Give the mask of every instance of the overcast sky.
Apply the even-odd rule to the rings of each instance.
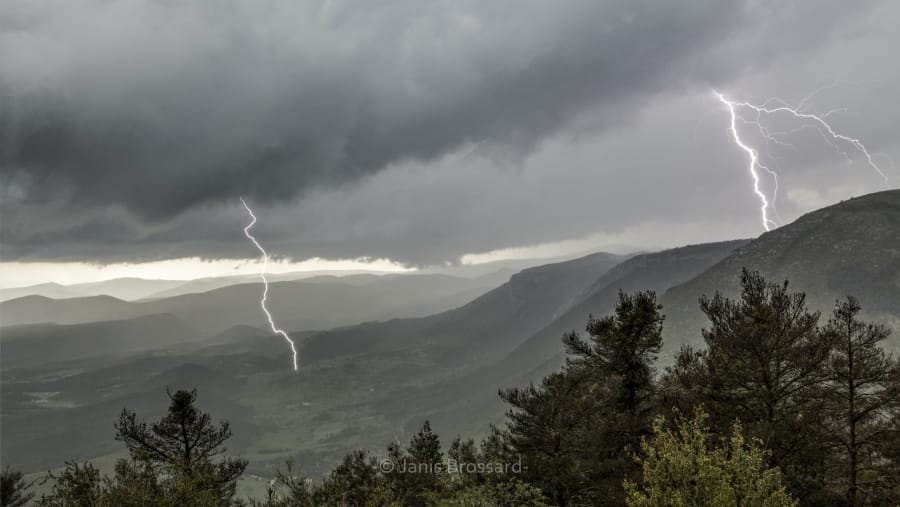
[[[900,157],[899,1],[659,0],[330,1],[0,0],[0,255],[5,262],[140,262],[182,258],[239,259],[257,255],[241,233],[247,219],[238,197],[244,196],[259,216],[257,235],[273,254],[289,259],[373,257],[411,266],[586,250],[649,248],[756,235],[763,231],[745,155],[728,137],[728,113],[710,92],[713,87],[734,98],[761,102],[772,96],[795,102],[814,89],[833,83],[810,101],[810,112],[844,108],[827,117],[839,131],[860,139],[872,152]],[[840,199],[887,188],[883,180],[847,146],[831,146],[809,129],[800,129],[789,146],[772,146],[772,167],[779,170],[778,212],[783,222]],[[882,155],[875,156],[896,189],[900,172]],[[802,125],[773,117],[773,130],[792,130]],[[849,164],[837,149],[846,149],[854,162]]]

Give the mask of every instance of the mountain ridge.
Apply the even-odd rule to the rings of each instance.
[[[697,301],[702,294],[712,295],[716,291],[733,297],[739,293],[738,277],[742,268],[759,271],[772,282],[779,283],[788,280],[792,290],[805,292],[810,307],[827,315],[835,301],[851,295],[859,299],[867,315],[894,327],[900,327],[900,190],[889,190],[854,198],[805,214],[793,222],[763,234],[693,279],[669,288],[659,299],[668,315],[665,334],[667,347],[670,351],[684,343],[699,343],[699,332],[704,322]]]
[[[332,280],[270,282],[270,309],[282,328],[295,330],[323,329],[400,316],[404,317],[423,316],[462,305],[494,287],[495,280],[491,277],[471,279],[441,275],[415,274],[374,279],[364,284],[346,282],[339,278]],[[258,306],[262,285],[255,281],[218,288],[206,292],[182,294],[162,299],[127,301],[109,296],[87,296],[63,299],[54,299],[36,295],[26,296],[0,303],[0,323],[4,326],[40,323],[73,324],[122,319],[147,315],[169,313],[178,316],[202,332],[212,335],[237,324],[248,324],[260,327],[268,325]]]

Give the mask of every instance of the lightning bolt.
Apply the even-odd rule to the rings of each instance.
[[[738,127],[739,123],[755,127],[766,143],[766,151],[770,158],[774,158],[769,150],[770,143],[797,149],[792,145],[783,139],[804,129],[812,128],[816,130],[825,142],[850,163],[854,160],[841,146],[845,145],[862,155],[868,165],[888,184],[888,178],[884,171],[876,162],[873,156],[859,139],[847,136],[836,131],[826,120],[832,114],[847,110],[842,108],[831,110],[821,114],[816,114],[806,111],[811,99],[817,94],[836,85],[831,84],[814,91],[794,106],[782,99],[772,98],[760,105],[744,101],[732,101],[716,90],[711,90],[717,99],[726,107],[730,115],[729,132],[735,144],[748,155],[748,169],[753,180],[753,190],[760,202],[762,224],[766,231],[778,226],[778,213],[775,205],[778,189],[778,173],[762,162],[758,150],[746,144],[741,137]],[[763,123],[763,118],[778,114],[786,114],[801,122],[800,126],[792,130],[775,132],[768,129]],[[770,199],[761,188],[761,171],[766,172],[773,180],[773,189]],[[747,119],[741,115],[740,111],[749,111],[753,116]],[[775,219],[770,216],[770,209]]]
[[[250,232],[250,229],[257,223],[257,218],[242,196],[240,200],[251,219],[250,223],[243,229],[245,236],[252,242],[262,255],[263,264],[260,273],[260,277],[263,283],[264,287],[260,304],[261,308],[267,319],[272,332],[281,336],[289,345],[292,352],[293,367],[294,371],[298,371],[298,356],[295,343],[285,331],[277,327],[269,310],[266,305],[268,294],[269,286],[266,274],[269,257],[265,250]]]

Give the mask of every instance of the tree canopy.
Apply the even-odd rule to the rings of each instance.
[[[117,439],[124,443],[130,456],[117,462],[113,475],[104,477],[91,463],[72,463],[48,476],[51,490],[35,502],[42,507],[90,506],[215,507],[248,505],[262,507],[360,506],[381,507],[474,506],[484,507],[543,506],[749,506],[888,505],[900,497],[900,362],[882,347],[889,329],[864,320],[861,305],[852,296],[836,304],[827,322],[820,324],[820,313],[808,309],[804,293],[790,291],[788,283],[770,283],[760,273],[744,270],[740,273],[741,293],[735,298],[718,293],[699,299],[709,324],[700,332],[705,348],[683,348],[660,377],[655,364],[662,351],[663,309],[652,292],[620,293],[614,311],[602,317],[587,316],[586,338],[574,332],[563,334],[561,349],[567,353],[565,365],[533,384],[499,390],[508,407],[504,423],[492,427],[482,442],[457,436],[446,449],[427,419],[409,441],[389,443],[382,458],[364,449],[350,450],[335,468],[318,480],[297,475],[292,463],[276,473],[265,498],[244,501],[236,497],[236,483],[248,462],[226,455],[226,444],[232,433],[227,421],[216,422],[197,407],[197,391],[170,391],[168,412],[156,422],[147,422],[125,408],[115,426]],[[20,507],[30,500],[22,474],[6,468],[3,473],[1,504]]]

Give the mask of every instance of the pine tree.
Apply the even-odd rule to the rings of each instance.
[[[663,413],[673,414],[676,410],[682,413],[691,413],[702,405],[713,401],[710,387],[712,383],[710,379],[707,350],[696,350],[688,345],[683,345],[675,357],[674,364],[667,367],[659,382],[657,390],[657,403]]]
[[[653,364],[660,349],[663,318],[653,292],[639,292],[632,295],[621,293],[614,315],[598,319],[590,317],[586,328],[590,336],[587,342],[574,333],[565,334],[563,341],[569,354],[565,370],[546,376],[540,385],[501,391],[501,397],[512,406],[506,427],[499,432],[510,458],[522,458],[525,470],[523,479],[541,488],[545,495],[557,505],[586,504],[605,505],[622,502],[621,480],[636,469],[627,454],[638,445],[640,436],[649,432],[653,409]]]
[[[770,284],[757,272],[751,272],[744,269],[740,278],[742,289],[740,299],[733,300],[718,293],[711,298],[703,296],[700,302],[702,310],[710,320],[710,328],[702,330],[708,348],[705,358],[706,393],[714,422],[723,434],[735,417],[744,422],[751,434],[760,438],[772,452],[772,461],[782,469],[794,493],[806,499],[822,492],[823,457],[815,423],[815,407],[819,400],[817,393],[825,379],[825,367],[831,347],[828,341],[822,339],[818,329],[819,313],[807,310],[804,293],[789,293],[787,284]]]
[[[384,488],[383,478],[379,475],[376,460],[365,450],[356,450],[345,455],[340,465],[330,472],[314,495],[315,505],[334,505],[361,506],[376,505],[375,499],[379,496]]]
[[[124,409],[116,426],[116,439],[124,442],[134,460],[148,462],[158,466],[174,480],[174,485],[189,489],[214,491],[216,495],[224,501],[234,496],[237,480],[246,468],[247,461],[231,458],[219,458],[226,450],[224,444],[231,436],[229,422],[221,421],[217,426],[213,424],[211,416],[198,410],[196,406],[196,390],[190,391],[180,390],[174,393],[169,392],[170,404],[167,415],[152,424],[138,420],[135,413]]]
[[[495,438],[503,442],[503,461],[509,462],[515,459],[522,459],[524,466],[523,479],[541,489],[556,505],[567,506],[578,496],[596,486],[592,474],[588,474],[579,466],[578,457],[587,444],[581,439],[579,428],[602,428],[603,397],[598,390],[593,392],[584,384],[575,381],[561,372],[554,372],[544,378],[539,386],[532,385],[526,388],[514,388],[501,391],[500,396],[513,407],[507,412],[506,428],[495,430]],[[590,441],[600,443],[602,439],[595,439]]]
[[[0,473],[0,507],[21,507],[25,505],[35,496],[33,492],[28,491],[31,485],[25,481],[22,472],[16,470],[12,470],[8,465]]]
[[[426,465],[432,469],[438,467],[443,458],[439,436],[431,430],[430,421],[426,420],[418,433],[413,436],[407,448],[408,453],[414,463]]]
[[[438,491],[441,485],[440,477],[443,455],[438,435],[431,430],[430,422],[426,420],[418,433],[412,437],[407,448],[408,459],[407,474],[411,476],[411,494],[409,498],[409,505],[418,506],[426,506],[426,500],[429,494]],[[410,464],[413,468],[413,473],[410,474]]]
[[[387,447],[387,456],[384,460],[382,466],[384,476],[387,486],[391,493],[392,498],[399,499],[404,499],[410,496],[411,486],[411,477],[405,471],[407,459],[399,443],[400,442],[390,442]]]
[[[392,496],[404,506],[411,507],[423,507],[442,489],[443,455],[438,435],[431,430],[430,422],[426,420],[418,433],[411,438],[405,453],[397,442],[388,445],[387,466],[383,467],[385,481]]]
[[[463,440],[460,436],[456,436],[448,448],[448,465],[451,465],[454,469],[448,470],[454,479],[452,486],[459,488],[482,483],[485,477],[472,468],[487,462],[486,458],[482,452],[477,448],[474,439]]]
[[[597,319],[591,316],[586,328],[590,336],[590,342],[583,341],[574,333],[565,334],[563,341],[570,356],[568,362],[570,370],[582,370],[605,381],[614,380],[616,385],[613,402],[615,410],[633,417],[639,417],[649,411],[655,387],[653,380],[653,365],[661,348],[664,316],[660,313],[662,306],[657,304],[655,292],[638,292],[632,295],[620,291],[618,304],[613,315]]]
[[[58,473],[49,473],[47,479],[53,483],[49,494],[44,494],[37,502],[38,507],[105,507],[113,505],[106,498],[105,493],[104,482],[98,469],[88,462],[81,464],[68,461],[63,471]]]
[[[103,498],[106,503],[123,507],[137,507],[142,506],[151,507],[167,507],[176,505],[172,485],[160,480],[160,472],[157,466],[146,460],[120,459],[115,466],[115,473],[113,479],[105,478],[103,482]],[[212,506],[210,502],[204,502],[196,501],[193,506],[207,505]]]
[[[900,387],[897,383],[900,365],[879,346],[891,333],[883,326],[860,321],[858,316],[862,308],[854,297],[848,297],[845,301],[837,303],[830,319],[823,331],[823,337],[835,345],[827,362],[827,384],[823,391],[827,416],[823,421],[833,444],[838,449],[837,458],[843,470],[837,483],[845,491],[848,504],[852,506],[867,504],[873,499],[887,494],[886,489],[897,484],[887,484],[890,472],[886,470],[884,456],[881,450],[890,432],[891,419],[900,409]]]
[[[246,465],[246,461],[219,457],[225,451],[224,443],[231,435],[227,422],[214,426],[209,415],[201,412],[195,407],[196,391],[179,391],[169,395],[171,402],[168,414],[158,422],[151,424],[138,420],[132,412],[124,409],[116,426],[118,440],[124,441],[131,457],[117,460],[113,476],[101,475],[98,469],[90,463],[68,463],[61,472],[49,474],[47,480],[53,482],[50,491],[42,495],[35,505],[42,507],[222,507],[244,504],[235,500],[236,481]]]

